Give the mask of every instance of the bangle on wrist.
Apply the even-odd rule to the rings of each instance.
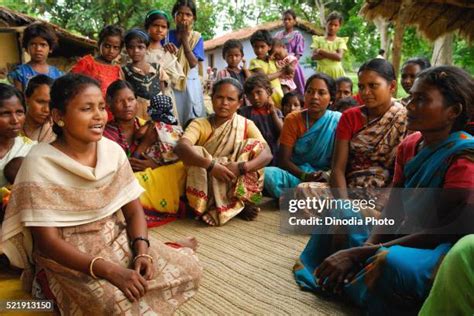
[[[300,175],[300,180],[304,182],[304,180],[305,182],[308,176],[308,173],[304,172]]]
[[[206,169],[207,172],[211,172],[215,166],[215,165],[217,161],[216,161],[214,158]]]
[[[151,255],[147,254],[140,254],[136,256],[135,256],[133,260],[133,263],[135,263],[135,261],[139,258],[144,257],[148,259],[149,259],[150,262],[153,263],[153,257]]]
[[[147,243],[147,247],[149,248],[150,247],[150,243],[148,239],[144,237],[139,236],[139,237],[134,238],[131,243],[131,247],[133,251],[134,250],[134,246],[137,241],[143,241]]]
[[[94,263],[99,260],[106,260],[103,257],[99,256],[97,256],[92,259],[89,265],[89,272],[90,276],[94,279],[98,279],[98,278],[95,274],[93,270]]]
[[[241,162],[239,162],[238,165],[239,174],[242,175],[246,174],[247,172],[246,168],[245,167],[245,162],[243,161]]]

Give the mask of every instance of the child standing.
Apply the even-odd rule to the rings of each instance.
[[[284,96],[282,100],[282,112],[284,117],[293,112],[299,111],[303,109],[304,101],[304,100],[303,96],[296,92],[289,92],[284,95]]]
[[[276,160],[278,149],[278,141],[283,124],[283,113],[273,105],[271,97],[272,89],[270,82],[265,75],[258,74],[250,77],[244,84],[244,92],[252,105],[248,107],[244,107],[240,109],[240,114],[245,117],[253,121],[260,131],[270,147],[273,158],[271,165],[276,165]]]
[[[346,76],[342,64],[343,55],[347,48],[348,37],[338,37],[337,33],[341,26],[343,21],[343,18],[341,14],[337,12],[333,12],[327,17],[326,28],[326,36],[313,36],[313,42],[311,46],[313,50],[312,59],[318,61],[316,71],[328,74],[330,76],[335,79],[342,76]]]
[[[272,47],[272,38],[270,33],[266,30],[258,30],[252,34],[250,41],[256,57],[250,61],[250,65],[249,70],[255,73],[265,74],[271,83],[271,87],[273,88],[273,93],[270,93],[272,97],[274,104],[279,109],[281,105],[281,100],[283,96],[283,92],[279,78],[283,75],[287,75],[291,72],[287,69],[283,70],[278,70],[275,61],[271,60],[268,54]]]
[[[289,67],[289,75],[287,75],[280,77],[280,81],[284,94],[289,92],[298,89],[293,79],[295,74],[295,70],[298,65],[298,59],[293,55],[288,53],[286,47],[281,40],[274,40],[273,43],[271,53],[271,59],[275,60],[278,69],[281,70],[285,67]]]
[[[246,67],[246,63],[244,57],[243,47],[239,40],[230,39],[225,42],[223,48],[223,57],[227,63],[227,67],[217,72],[216,81],[227,77],[231,77],[238,80],[243,87],[246,79],[250,77],[250,71]],[[239,64],[242,63],[242,66]]]
[[[98,45],[99,55],[94,58],[92,55],[87,55],[79,60],[71,69],[71,73],[80,73],[91,77],[97,80],[100,84],[103,97],[105,98],[107,89],[110,84],[115,81],[123,78],[123,74],[120,65],[113,63],[120,53],[123,46],[123,31],[121,27],[114,25],[107,25],[100,31]],[[107,109],[109,120],[113,118],[108,106]]]
[[[31,58],[29,62],[25,64],[21,64],[8,74],[9,79],[17,89],[23,92],[26,88],[29,79],[39,74],[44,74],[53,79],[55,79],[63,75],[63,72],[53,66],[47,64],[48,55],[57,47],[58,39],[53,29],[45,23],[32,23],[24,30],[22,44],[23,48],[27,51]]]
[[[138,104],[138,111],[137,116],[143,119],[148,119],[147,111],[150,103],[150,99],[157,95],[165,89],[165,83],[169,80],[167,75],[161,67],[160,64],[154,63],[149,63],[145,61],[145,55],[150,42],[148,34],[139,29],[133,29],[128,31],[124,39],[127,52],[132,62],[123,67],[122,68],[125,75],[125,79],[132,85],[137,96]]]
[[[183,68],[184,78],[180,80],[174,87],[175,98],[180,122],[184,125],[189,119],[205,116],[204,100],[201,82],[199,76],[203,74],[199,69],[199,63],[205,60],[204,43],[200,33],[193,30],[193,24],[197,17],[196,6],[194,0],[177,0],[173,7],[172,12],[176,25],[176,29],[169,32],[169,42],[161,41],[167,51],[176,55],[179,62]]]
[[[292,54],[299,60],[303,54],[304,50],[304,38],[300,32],[293,28],[297,25],[296,14],[293,10],[290,9],[283,12],[282,19],[283,17],[284,30],[277,32],[274,38],[282,41],[286,46],[288,53]],[[304,90],[305,80],[303,71],[298,63],[295,69],[294,79],[293,79],[297,87],[297,92],[304,96]]]
[[[185,76],[183,72],[183,68],[176,58],[176,56],[165,50],[161,42],[163,39],[166,43],[171,19],[167,13],[161,10],[152,10],[147,13],[145,20],[145,27],[150,37],[150,44],[146,53],[146,61],[150,63],[159,63],[169,78],[169,85],[165,87],[163,94],[168,96],[172,99],[173,105],[173,115],[178,118],[178,113],[173,88],[178,82],[185,79]]]

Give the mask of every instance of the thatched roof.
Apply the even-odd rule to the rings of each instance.
[[[405,6],[403,10],[404,18],[404,22],[408,25],[413,25],[430,40],[434,40],[443,34],[459,30],[459,34],[464,37],[469,41],[474,41],[474,1],[470,0],[402,0],[397,1],[391,0],[366,0],[361,10],[360,14],[366,18],[372,20],[377,17],[381,17],[390,21],[397,19],[403,1]]]
[[[248,39],[255,31],[264,29],[270,31],[274,30],[278,28],[283,27],[283,23],[281,20],[269,22],[255,26],[245,28],[227,33],[221,36],[205,41],[204,46],[205,50],[211,50],[224,45],[225,42],[230,39],[234,39],[242,41]],[[315,27],[314,25],[307,21],[299,19],[296,27],[301,29],[311,34],[316,35],[323,35],[324,31],[320,29]]]
[[[14,29],[20,32],[31,23],[38,22],[46,23],[54,29],[59,39],[59,46],[52,54],[52,56],[63,56],[67,57],[74,56],[81,56],[93,52],[96,46],[96,41],[90,39],[79,35],[74,34],[52,23],[29,16],[2,6],[0,6],[0,29]]]

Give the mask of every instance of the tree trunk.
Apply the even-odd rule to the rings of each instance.
[[[404,32],[405,26],[402,20],[398,20],[395,22],[394,35],[392,53],[392,63],[395,70],[396,76],[398,77],[401,60],[401,54],[403,39]]]
[[[412,4],[413,0],[402,0],[402,3],[400,4],[400,8],[398,12],[398,16],[395,22],[394,37],[393,41],[392,56],[392,64],[394,68],[396,78],[398,78],[399,70],[401,62],[402,47],[403,41],[403,37],[405,28],[405,24],[407,8]],[[396,97],[398,84],[396,87],[394,94]]]
[[[322,27],[324,28],[326,23],[325,10],[325,4],[324,0],[315,0],[315,5],[317,8],[318,9],[320,22]]]
[[[435,40],[434,45],[431,63],[433,66],[444,65],[453,65],[453,43],[454,37],[453,33],[449,33],[443,35],[439,37]]]
[[[381,17],[376,17],[373,21],[380,35],[380,48],[384,50],[385,50],[385,58],[388,59],[389,57],[390,38],[388,36],[388,30],[389,22]]]

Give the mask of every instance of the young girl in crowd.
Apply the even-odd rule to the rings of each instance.
[[[23,269],[23,284],[31,291],[33,273],[44,297],[54,301],[61,314],[81,313],[86,314],[172,314],[178,306],[186,301],[196,293],[202,270],[194,254],[196,239],[189,238],[169,246],[148,235],[144,214],[138,199],[143,190],[134,177],[126,155],[118,145],[101,135],[108,119],[99,83],[92,78],[76,74],[68,74],[55,81],[51,91],[51,104],[57,140],[51,144],[39,143],[25,159],[18,174],[5,216],[3,227],[4,250],[13,265]]]
[[[250,77],[244,84],[244,91],[251,105],[247,107],[241,107],[239,113],[243,116],[253,121],[260,131],[270,147],[273,157],[272,165],[276,165],[278,149],[278,142],[283,123],[283,115],[281,111],[274,106],[271,98],[272,88],[270,82],[265,75],[259,74]]]
[[[289,92],[284,95],[284,96],[282,100],[282,113],[284,117],[293,112],[295,112],[299,111],[303,109],[304,101],[304,100],[303,96],[296,92]]]
[[[23,125],[22,134],[32,140],[40,142],[45,142],[49,143],[55,140],[56,136],[52,129],[52,122],[50,114],[50,89],[53,83],[53,79],[45,75],[37,75],[29,81],[25,91],[27,110],[25,124]]]
[[[297,87],[293,79],[295,73],[295,69],[298,65],[298,59],[293,55],[288,54],[286,47],[281,40],[273,40],[271,52],[271,59],[275,60],[276,65],[279,70],[283,69],[285,67],[289,67],[289,74],[280,77],[280,81],[282,88],[283,92],[286,93],[296,90]]]
[[[335,100],[335,84],[333,79],[325,74],[318,73],[313,75],[307,80],[304,98],[305,110],[290,113],[285,119],[280,138],[280,146],[278,154],[278,167],[266,167],[264,185],[265,189],[272,197],[279,198],[285,189],[293,188],[302,182],[322,180],[323,171],[329,170],[334,147],[335,129],[341,117],[340,113],[328,110],[328,106]]]
[[[202,87],[200,79],[199,63],[205,60],[204,45],[203,40],[199,32],[193,31],[193,24],[197,18],[196,6],[194,0],[177,0],[172,9],[172,14],[176,24],[176,29],[169,32],[168,43],[165,38],[162,42],[166,50],[176,55],[179,62],[183,68],[184,77],[175,84],[174,90],[180,123],[184,125],[189,119],[205,116],[205,111]]]
[[[346,37],[338,37],[337,33],[343,22],[343,18],[341,14],[337,12],[332,12],[326,19],[326,36],[313,36],[313,41],[311,47],[313,51],[312,59],[317,61],[317,66],[316,71],[325,73],[335,79],[345,75],[342,63],[344,51],[346,51],[348,38]]]
[[[100,83],[103,96],[105,97],[108,86],[113,82],[119,79],[123,79],[123,74],[120,65],[114,63],[119,55],[124,45],[123,36],[123,29],[116,25],[108,25],[103,28],[99,34],[98,46],[99,50],[98,56],[87,55],[82,58],[72,67],[71,72],[87,75],[95,79]],[[109,109],[107,107],[107,111],[109,115],[109,121],[113,118]]]
[[[167,41],[168,33],[171,19],[167,13],[161,10],[150,10],[146,16],[144,26],[150,37],[150,43],[146,55],[146,61],[149,63],[155,63],[159,64],[169,77],[169,83],[164,89],[163,93],[171,98],[173,103],[173,115],[178,118],[178,114],[175,99],[174,90],[174,86],[179,82],[185,78],[182,65],[178,61],[176,56],[165,50],[162,44],[162,41]]]
[[[217,72],[216,81],[227,77],[231,77],[239,81],[243,87],[246,79],[250,77],[250,71],[246,67],[246,63],[244,57],[243,47],[239,40],[230,39],[225,42],[223,48],[222,54],[227,64],[227,67]],[[242,66],[239,65],[242,63]]]
[[[138,117],[144,119],[148,119],[148,108],[150,103],[150,99],[157,95],[164,90],[169,80],[169,79],[166,73],[159,64],[155,63],[151,64],[145,61],[145,57],[147,49],[150,43],[149,35],[140,29],[131,29],[125,36],[124,40],[127,52],[132,62],[122,67],[126,80],[133,86],[138,102]]]
[[[186,129],[175,150],[187,167],[186,194],[190,206],[203,221],[211,226],[222,225],[237,215],[247,220],[252,220],[257,217],[259,210],[255,205],[261,198],[261,191],[263,187],[263,168],[272,158],[270,151],[263,137],[253,122],[237,114],[237,110],[243,103],[243,89],[239,82],[232,78],[225,78],[218,81],[213,85],[212,102],[215,114],[205,118],[199,118],[192,121]]]
[[[29,79],[39,74],[45,74],[54,80],[64,74],[54,66],[48,65],[47,60],[48,56],[56,47],[58,43],[58,39],[53,29],[45,23],[32,23],[24,30],[22,42],[22,46],[28,53],[31,59],[28,63],[20,65],[7,75],[16,88],[23,92],[26,87]]]
[[[284,12],[282,16],[285,29],[276,33],[274,38],[282,41],[286,46],[288,53],[292,54],[299,60],[303,54],[304,50],[304,38],[300,32],[294,29],[297,24],[297,20],[296,14],[293,10],[289,9]],[[297,87],[297,91],[299,94],[304,95],[304,87],[305,81],[304,74],[302,69],[298,63],[295,68],[295,71],[293,79]]]
[[[336,79],[336,97],[335,101],[337,101],[343,98],[345,98],[352,97],[353,93],[353,83],[351,79],[347,77],[340,77]]]
[[[406,138],[397,148],[396,162],[390,199],[385,206],[382,217],[396,220],[393,227],[374,226],[371,231],[359,229],[343,237],[332,235],[314,234],[300,258],[301,262],[297,264],[295,273],[298,284],[306,290],[334,292],[341,294],[363,308],[367,315],[399,314],[410,315],[418,314],[419,309],[428,295],[436,273],[441,274],[421,315],[440,315],[457,311],[458,315],[470,314],[472,310],[472,296],[466,294],[473,279],[472,274],[446,279],[448,270],[445,264],[453,264],[452,271],[465,271],[466,264],[453,261],[451,254],[444,257],[453,244],[467,233],[472,233],[472,213],[467,208],[460,212],[456,205],[473,206],[469,201],[474,183],[473,137],[463,131],[474,110],[474,82],[472,76],[459,68],[448,66],[442,66],[427,69],[419,73],[411,89],[412,98],[405,108],[408,112],[407,130],[417,131]],[[370,88],[368,78],[370,61],[359,74],[359,84],[370,111],[375,109],[367,97]],[[450,300],[454,307],[448,311],[439,308],[444,300]],[[436,191],[436,197],[431,196],[429,206],[421,204],[424,196],[429,195]],[[454,250],[453,256],[459,256],[459,244]],[[410,190],[416,188],[416,194],[406,195]],[[374,90],[386,89],[378,84]],[[441,281],[449,282],[439,287]],[[343,212],[331,212],[337,216]],[[470,300],[471,308],[465,305]],[[391,85],[397,83],[393,77]],[[375,92],[371,97],[379,98]],[[352,217],[358,215],[350,211]],[[415,221],[415,227],[409,226]],[[404,194],[399,194],[402,187]],[[423,187],[431,190],[422,191]]]
[[[273,89],[272,97],[274,105],[279,109],[281,106],[281,100],[283,96],[283,92],[279,78],[283,75],[288,75],[291,73],[286,66],[284,70],[278,70],[275,61],[269,58],[269,52],[272,47],[272,38],[270,33],[266,30],[258,30],[252,34],[250,41],[257,58],[251,59],[249,69],[254,73],[258,73],[266,75]]]
[[[23,94],[15,88],[6,84],[0,83],[0,188],[6,186],[8,182],[4,174],[4,168],[11,160],[17,157],[24,157],[30,150],[34,142],[23,136],[19,136],[25,121],[25,110]],[[15,173],[19,170],[16,168]]]
[[[414,57],[416,58],[411,58],[406,61],[403,65],[401,71],[401,76],[400,81],[403,88],[408,95],[407,97],[401,99],[401,103],[406,106],[411,98],[411,94],[410,90],[415,80],[417,74],[421,71],[430,67],[432,67],[430,63],[426,58],[422,57]]]

